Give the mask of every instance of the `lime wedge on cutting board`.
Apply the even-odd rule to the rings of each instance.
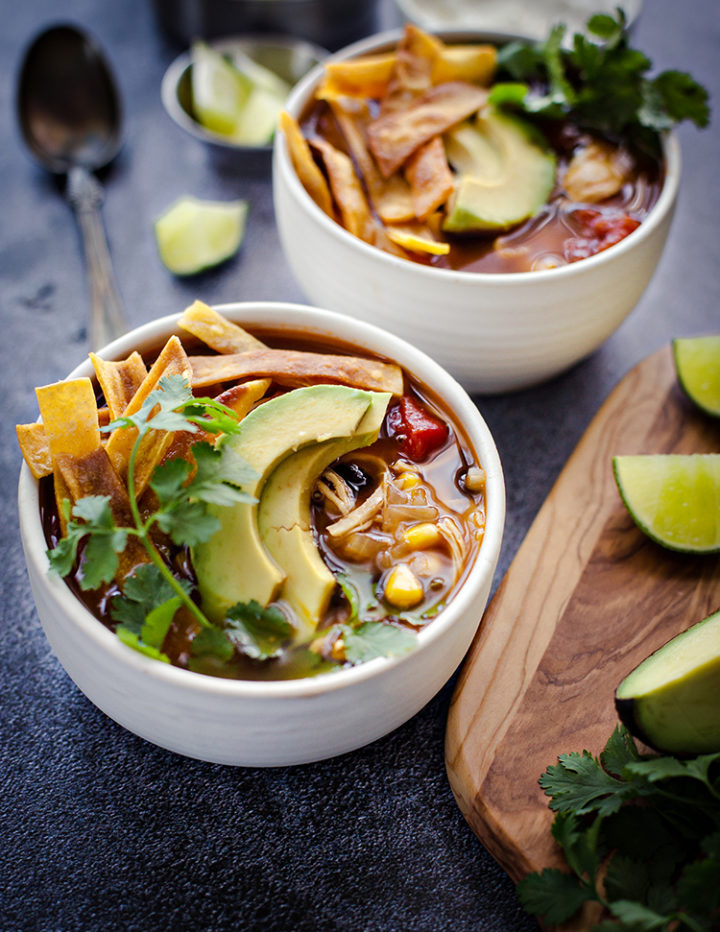
[[[620,683],[615,694],[615,703],[620,718],[632,733],[655,749],[666,752],[695,754],[720,751],[720,611],[715,613],[678,635],[645,659]]]
[[[674,550],[696,553],[708,553],[720,550],[720,454],[657,455],[617,456],[613,458],[613,471],[621,497],[635,523],[650,537],[661,545]]]
[[[708,414],[720,417],[720,336],[706,336],[704,337],[676,339],[672,343],[674,362],[679,383],[690,399]]]
[[[170,272],[180,276],[191,275],[212,267],[232,257],[239,249],[244,237],[248,205],[244,200],[225,202],[209,201],[186,196],[177,201],[155,221],[154,229],[161,259]]]

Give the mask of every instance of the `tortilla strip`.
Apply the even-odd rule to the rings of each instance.
[[[290,157],[298,177],[308,193],[320,208],[329,216],[334,219],[334,212],[330,192],[325,178],[315,162],[307,141],[304,137],[297,121],[286,112],[281,111],[278,124],[285,136]]]
[[[450,82],[431,88],[400,112],[392,112],[380,117],[368,126],[368,143],[383,175],[387,177],[400,167],[412,153],[435,136],[440,134],[478,110],[486,103],[488,90],[462,82]]]
[[[382,101],[380,113],[384,115],[402,109],[428,89],[432,83],[432,73],[435,60],[442,52],[444,44],[438,39],[409,23],[404,28],[403,36],[397,47],[395,65],[389,80],[386,95]]]
[[[51,457],[54,461],[59,454],[67,453],[81,457],[101,447],[95,392],[89,377],[58,382],[35,389]]]
[[[293,350],[265,349],[246,353],[221,356],[189,356],[193,372],[192,386],[199,388],[252,375],[267,376],[284,386],[297,387],[322,382],[335,382],[368,390],[388,391],[395,395],[403,394],[403,372],[397,365],[360,357],[313,353]]]
[[[358,168],[364,182],[371,202],[380,219],[385,223],[405,222],[415,218],[415,212],[409,186],[401,175],[396,173],[387,179],[383,178],[367,146],[365,135],[365,129],[369,120],[369,112],[366,105],[363,109],[364,113],[349,113],[341,99],[330,101],[330,105],[336,120],[344,136],[351,156]]]
[[[182,329],[192,334],[218,353],[225,354],[242,352],[251,349],[262,348],[264,344],[241,327],[229,320],[202,301],[197,300],[191,305],[185,309],[178,322]]]
[[[424,253],[432,255],[446,255],[450,250],[450,243],[438,241],[432,234],[429,227],[419,224],[404,226],[396,226],[387,230],[387,234],[390,239],[407,250],[414,252]]]
[[[190,381],[193,374],[186,354],[177,336],[171,336],[140,387],[125,410],[127,416],[138,411],[150,393],[156,388],[161,377],[174,374],[183,375]],[[143,440],[136,459],[135,494],[139,497],[153,470],[172,440],[172,433],[161,431],[150,431]],[[111,462],[121,478],[126,480],[129,457],[137,436],[137,431],[133,426],[112,431],[106,447]]]
[[[445,203],[454,189],[454,179],[448,164],[444,146],[440,136],[436,136],[420,147],[409,159],[405,168],[405,173],[410,185],[415,214],[419,220],[423,220]]]
[[[126,489],[122,481],[114,469],[104,448],[99,448],[81,457],[66,453],[56,456],[58,474],[68,493],[63,497],[68,497],[73,505],[80,499],[92,495],[108,495],[110,508],[117,526],[129,527],[135,526]],[[143,546],[135,536],[129,536],[125,550],[119,555],[119,567],[115,579],[121,580],[138,565],[149,561],[149,557]]]
[[[389,79],[395,66],[396,56],[393,52],[365,56],[347,61],[335,62],[328,62],[325,67],[325,74],[322,82],[315,93],[317,99],[330,101],[343,97],[355,97],[377,99],[384,97],[387,91]]]
[[[52,459],[44,426],[42,423],[16,425],[16,432],[19,445],[24,459],[34,478],[39,479],[52,474],[53,470]]]
[[[497,51],[495,47],[490,45],[474,45],[460,45],[444,46],[440,53],[434,60],[432,70],[432,83],[436,85],[457,80],[489,86],[494,76],[497,65]]]
[[[135,351],[127,359],[119,361],[111,361],[105,360],[91,352],[89,355],[106,402],[112,419],[120,417],[141,385],[147,374],[147,369],[139,353]]]
[[[216,401],[225,405],[235,412],[240,420],[244,418],[265,393],[271,382],[271,379],[258,379],[242,383],[234,386],[217,396]]]
[[[334,200],[338,207],[343,225],[350,233],[371,244],[375,241],[373,219],[361,184],[355,172],[351,159],[344,153],[323,139],[315,139],[310,142],[311,147],[320,153],[327,172]]]

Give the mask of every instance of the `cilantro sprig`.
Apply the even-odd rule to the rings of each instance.
[[[159,504],[148,514],[143,516],[135,490],[137,459],[144,438],[152,431],[181,431],[228,435],[238,432],[239,421],[232,411],[212,398],[195,398],[185,377],[173,374],[162,378],[136,413],[118,418],[101,430],[136,429],[136,436],[128,459],[127,486],[132,525],[117,527],[108,496],[88,496],[76,502],[72,510],[67,499],[62,505],[68,533],[48,553],[51,568],[62,576],[68,575],[76,563],[81,540],[84,547],[79,583],[82,590],[95,589],[113,580],[119,567],[119,557],[132,537],[138,539],[152,562],[141,566],[123,582],[123,592],[112,599],[111,614],[120,624],[116,633],[128,645],[157,659],[168,660],[160,648],[177,609],[183,605],[206,630],[214,627],[191,597],[189,584],[174,575],[152,538],[156,528],[168,535],[174,544],[191,546],[209,539],[221,525],[207,506],[255,501],[241,486],[255,477],[254,472],[221,438],[215,446],[203,440],[192,445],[192,462],[177,457],[155,468],[150,483]]]
[[[570,120],[580,127],[614,140],[623,137],[655,156],[659,154],[659,133],[684,120],[690,120],[699,127],[708,126],[710,116],[708,91],[687,73],[670,69],[650,78],[651,61],[640,51],[630,46],[625,15],[619,7],[615,16],[598,13],[587,21],[587,33],[574,33],[570,47],[565,46],[566,26],[559,24],[553,27],[546,40],[534,43],[519,41],[509,43],[500,50],[498,57],[498,73],[508,81],[496,83],[490,94],[490,102],[499,107],[506,107],[548,120]]]
[[[587,751],[560,755],[557,765],[550,765],[539,781],[556,813],[551,832],[563,851],[571,872],[551,868],[526,876],[517,887],[524,908],[552,925],[570,919],[586,902],[598,902],[611,917],[593,926],[594,932],[648,932],[652,930],[708,932],[720,926],[720,752],[682,760],[671,756],[641,756],[629,732],[618,726],[598,759]]]

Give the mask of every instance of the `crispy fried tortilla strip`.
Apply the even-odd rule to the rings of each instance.
[[[372,205],[383,223],[401,223],[415,218],[415,212],[409,186],[399,173],[395,173],[387,179],[383,178],[374,160],[367,147],[366,128],[370,120],[369,112],[367,106],[351,112],[346,108],[347,98],[330,101],[330,105],[336,120],[345,138],[350,154],[361,174]]]
[[[405,168],[405,173],[410,185],[415,214],[419,220],[424,220],[447,201],[454,188],[453,175],[448,164],[444,146],[440,136],[436,136],[420,147],[409,159]]]
[[[432,83],[436,85],[457,80],[489,86],[494,76],[497,65],[497,51],[493,45],[462,45],[444,46],[440,53],[433,61],[432,74]]]
[[[176,336],[172,336],[168,341],[147,375],[141,386],[125,410],[124,414],[132,414],[138,411],[152,390],[156,388],[161,377],[167,375],[180,374],[191,380],[192,370],[182,345]],[[142,443],[136,459],[135,493],[139,497],[153,470],[172,440],[172,435],[162,431],[152,431],[147,434]],[[126,479],[129,457],[138,432],[133,426],[113,431],[106,445],[107,452],[114,467],[122,479]]]
[[[386,95],[389,80],[395,66],[396,56],[394,52],[366,56],[348,61],[326,63],[324,79],[315,94],[317,99],[330,101],[343,97],[355,97],[367,99],[378,99]]]
[[[265,349],[224,356],[189,356],[193,371],[193,387],[199,388],[252,375],[271,377],[281,385],[296,387],[327,381],[375,391],[388,391],[396,395],[403,393],[403,376],[399,366],[361,357],[332,355],[290,350]]]
[[[279,117],[279,126],[285,136],[291,160],[299,179],[310,196],[327,215],[334,219],[334,213],[331,196],[326,180],[314,160],[308,144],[304,137],[296,120],[283,110]]]
[[[351,160],[347,155],[323,139],[314,139],[310,144],[321,156],[327,172],[333,197],[338,207],[343,225],[350,233],[371,244],[375,242],[375,224],[366,197]]]
[[[240,420],[245,417],[259,400],[263,397],[271,381],[270,379],[256,379],[236,385],[217,396],[216,400],[225,405],[235,412]]]
[[[53,470],[52,460],[44,425],[39,423],[16,425],[16,433],[22,454],[34,478],[39,479],[52,474]]]
[[[450,82],[429,89],[402,111],[389,113],[373,121],[368,128],[368,144],[383,174],[386,178],[399,168],[413,152],[433,137],[442,133],[481,108],[487,100],[488,90],[462,82]]]
[[[147,369],[139,353],[134,351],[127,359],[119,361],[111,361],[105,360],[91,352],[89,355],[106,402],[112,419],[116,418],[121,416],[140,387],[147,374]]]
[[[449,253],[450,247],[448,243],[436,240],[427,226],[420,224],[391,227],[387,228],[387,235],[392,241],[409,251],[434,255],[445,255]]]
[[[101,447],[97,408],[94,390],[89,377],[57,382],[36,389],[36,394],[51,456],[53,460],[62,453],[69,453],[78,456],[83,456]]]
[[[109,497],[111,509],[116,525],[127,527],[134,524],[126,489],[122,481],[113,467],[105,449],[100,448],[81,456],[66,453],[56,456],[57,470],[66,489],[66,495],[73,505],[80,499],[92,495],[105,495]],[[121,580],[138,565],[149,561],[149,557],[142,545],[136,537],[129,536],[126,548],[119,556],[119,568],[115,579]]]
[[[202,301],[196,300],[192,305],[185,309],[179,320],[179,326],[199,339],[215,351],[223,354],[243,352],[247,350],[260,348],[265,345],[237,324],[233,323]]]
[[[408,23],[405,27],[403,36],[397,48],[395,65],[389,80],[387,92],[381,103],[381,115],[396,112],[404,107],[428,89],[432,83],[432,74],[435,61],[445,47],[443,42],[412,24]]]

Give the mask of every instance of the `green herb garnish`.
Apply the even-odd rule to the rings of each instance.
[[[599,14],[588,19],[587,28],[592,37],[575,32],[570,49],[563,45],[567,27],[561,24],[554,27],[545,41],[533,43],[511,42],[498,52],[498,71],[512,83],[497,83],[491,91],[490,102],[496,106],[512,108],[549,120],[570,121],[583,128],[614,140],[622,137],[655,156],[659,154],[659,133],[684,120],[690,120],[700,127],[708,126],[710,115],[707,90],[684,72],[667,70],[650,79],[651,62],[641,51],[630,47],[624,12],[618,8],[617,15]]]
[[[594,932],[647,932],[651,930],[709,932],[720,927],[720,752],[682,760],[674,757],[640,755],[630,734],[620,726],[613,733],[599,759],[586,751],[561,755],[557,765],[549,766],[539,781],[556,813],[551,832],[563,851],[571,872],[551,868],[526,876],[517,887],[523,907],[549,924],[561,923],[571,918],[585,902],[599,902],[612,917],[593,926]]]
[[[376,657],[401,655],[415,648],[417,644],[416,635],[411,631],[386,622],[363,620],[363,612],[359,592],[347,576],[339,574],[337,580],[349,605],[349,616],[344,623],[333,626],[343,641],[346,660],[353,664],[363,663]]]

